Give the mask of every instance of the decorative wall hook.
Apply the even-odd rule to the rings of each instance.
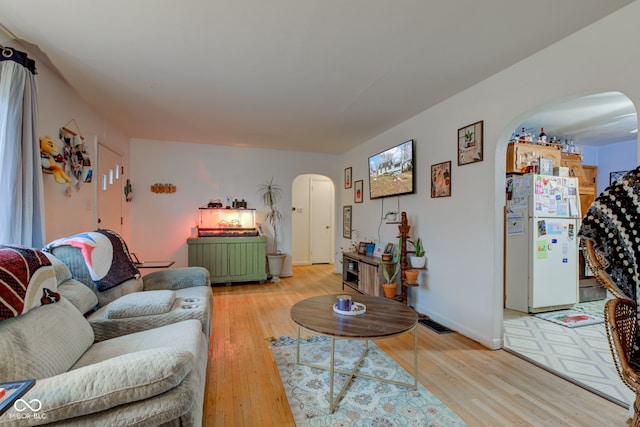
[[[175,193],[176,191],[176,186],[172,184],[165,184],[157,183],[152,185],[151,186],[151,191],[154,193]]]
[[[126,202],[131,202],[133,198],[133,192],[132,187],[130,181],[130,179],[127,179],[126,182],[124,189],[125,198]]]

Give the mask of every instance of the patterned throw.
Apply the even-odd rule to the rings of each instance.
[[[640,273],[639,269],[640,255],[640,166],[623,176],[599,195],[588,210],[581,227],[579,236],[592,241],[595,250],[599,252],[606,262],[604,270],[621,293],[635,302],[638,295],[637,287],[640,283]]]
[[[39,250],[20,246],[0,245],[0,321],[26,313],[30,309],[46,304],[55,303],[61,298],[57,291],[57,281],[54,268],[46,255]]]
[[[118,234],[109,230],[97,230],[93,232],[86,232],[56,240],[47,245],[43,250],[48,252],[57,247],[67,245],[80,249],[86,265],[92,279],[99,291],[105,291],[131,279],[140,277],[140,273],[131,260],[126,244]]]

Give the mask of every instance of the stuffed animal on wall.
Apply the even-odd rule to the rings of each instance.
[[[64,163],[64,158],[60,153],[58,148],[49,136],[45,136],[40,138],[40,146],[41,160],[43,172],[53,174],[55,181],[62,184],[71,182],[72,181],[64,171],[63,167],[56,163]]]

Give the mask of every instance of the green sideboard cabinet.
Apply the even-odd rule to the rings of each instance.
[[[266,236],[256,237],[200,237],[187,239],[188,249],[188,258],[189,266],[200,266],[208,269],[211,276],[211,283],[225,283],[258,281],[262,284],[267,279],[266,264]]]

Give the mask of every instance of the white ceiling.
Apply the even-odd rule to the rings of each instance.
[[[48,64],[77,90],[95,110],[118,125],[129,137],[337,153],[341,153],[613,12],[633,0],[273,0],[57,0],[0,0],[0,22],[11,35],[36,53],[37,62]]]
[[[634,105],[626,96],[618,92],[603,92],[557,103],[551,106],[545,106],[543,111],[533,114],[522,124],[515,129],[516,131],[524,127],[526,131],[538,135],[543,126],[548,137],[557,136],[563,140],[573,139],[575,143],[580,145],[599,146],[628,141],[637,139],[637,113]]]

